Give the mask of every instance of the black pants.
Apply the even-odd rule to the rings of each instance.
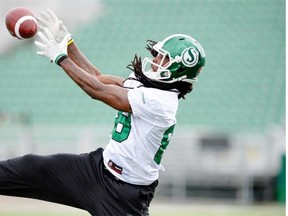
[[[100,148],[95,151],[90,153],[77,155],[71,154],[60,154],[45,156],[40,156],[31,154],[4,161],[0,161],[0,194],[5,195],[33,198],[62,204],[86,210],[93,216],[100,215],[149,215],[148,210],[149,205],[154,195],[155,189],[158,183],[158,180],[148,186],[139,186],[126,183],[116,179],[109,171],[104,168],[102,155],[103,149]]]

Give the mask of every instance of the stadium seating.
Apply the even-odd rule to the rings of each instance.
[[[196,1],[110,1],[105,1],[105,14],[99,19],[91,22],[72,32],[74,39],[85,55],[104,72],[122,76],[128,76],[130,72],[126,67],[132,59],[135,53],[144,56],[149,54],[145,51],[146,39],[160,40],[173,33],[185,33],[193,36],[200,41],[206,51],[207,59],[207,64],[194,87],[194,91],[185,101],[181,101],[178,116],[178,124],[199,127],[205,127],[225,131],[264,130],[275,124],[284,124],[285,92],[285,1]],[[37,56],[31,42],[23,43],[23,46],[2,56],[0,60],[1,77],[0,82],[0,111],[6,113],[26,113],[33,124],[59,124],[63,123],[92,124],[112,124],[115,111],[103,104],[92,100],[87,96],[63,73],[59,67],[50,64],[48,60]]]

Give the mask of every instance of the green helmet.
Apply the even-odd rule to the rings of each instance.
[[[154,52],[155,50],[159,56],[161,54],[162,61],[158,64],[154,63],[152,59],[144,57],[142,67],[143,72],[148,78],[156,80],[161,82],[170,83],[181,81],[193,83],[197,80],[197,76],[202,68],[205,64],[205,53],[202,47],[198,41],[191,37],[187,35],[181,34],[176,34],[169,36],[162,41],[157,43],[152,47]],[[151,66],[152,64],[158,67],[156,72],[152,70]],[[161,65],[168,56],[169,62],[164,65]]]

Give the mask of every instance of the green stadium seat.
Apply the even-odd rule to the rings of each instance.
[[[178,117],[178,124],[200,127],[208,127],[225,131],[264,130],[275,124],[284,124],[285,108],[285,1],[194,1],[133,1],[113,1],[109,0],[105,2],[107,10],[103,17],[87,24],[77,31],[72,32],[75,40],[85,55],[105,73],[123,76],[128,76],[130,72],[126,67],[137,52],[142,57],[149,54],[145,49],[147,39],[159,40],[173,33],[185,33],[193,36],[200,41],[206,51],[207,63],[192,94],[187,96],[186,101],[181,101]],[[35,50],[30,43],[0,58],[1,77],[0,82],[0,111],[27,113],[34,124],[111,124],[116,112],[102,103],[92,100],[75,85],[59,67],[50,64],[48,60],[36,56]]]

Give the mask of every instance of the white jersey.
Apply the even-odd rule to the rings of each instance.
[[[168,145],[173,132],[174,127],[176,123],[176,114],[178,107],[178,92],[166,91],[153,88],[139,87],[140,82],[133,80],[125,80],[124,87],[134,88],[128,91],[128,98],[133,113],[118,112],[115,121],[115,126],[111,134],[111,138],[103,153],[104,163],[108,170],[118,178],[129,183],[139,185],[148,185],[158,179],[159,171],[162,167],[160,163],[164,152]]]

